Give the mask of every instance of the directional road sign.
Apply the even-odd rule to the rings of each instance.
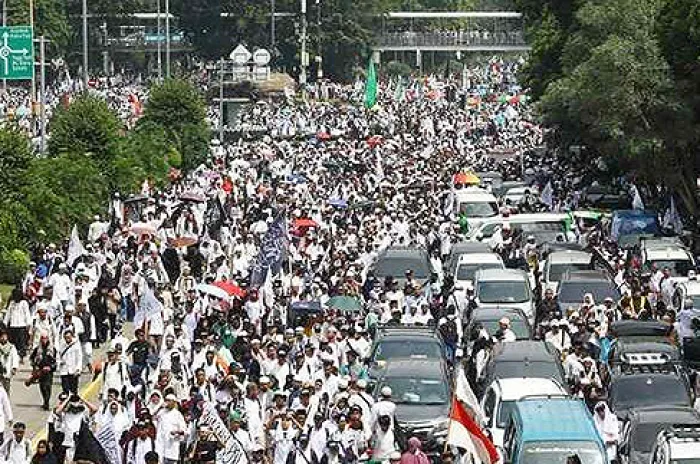
[[[14,26],[10,27],[0,27],[0,79],[17,80],[32,79],[34,71],[34,58],[33,35],[32,28],[28,26]]]

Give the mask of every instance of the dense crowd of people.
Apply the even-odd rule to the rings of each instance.
[[[372,393],[366,365],[376,328],[381,324],[436,325],[455,368],[462,364],[474,386],[493,345],[514,340],[506,319],[497,334],[462,332],[474,303],[473,288],[455,288],[452,275],[443,271],[452,245],[460,240],[464,229],[449,206],[453,175],[465,169],[499,171],[509,180],[531,173],[541,189],[548,181],[556,193],[551,206],[562,210],[574,206],[576,189],[587,181],[583,176],[566,177],[571,167],[552,155],[534,155],[544,139],[515,76],[520,62],[494,59],[453,80],[426,78],[382,83],[378,105],[370,111],[361,106],[363,87],[327,85],[317,96],[330,92],[342,103],[275,101],[255,104],[241,114],[237,142],[211,141],[211,159],[173,186],[132,199],[115,197],[105,217],[96,217],[81,242],[74,236],[62,244],[38,244],[25,280],[13,291],[0,332],[0,362],[3,372],[0,393],[0,427],[11,419],[10,382],[22,362],[34,368],[27,385],[37,384],[48,419],[48,440],[40,442],[34,458],[20,422],[0,450],[9,462],[66,462],[91,460],[88,428],[98,440],[101,451],[129,463],[218,462],[244,453],[252,463],[357,463],[362,458],[381,463],[429,463],[429,458],[417,437],[400,437],[390,387]],[[539,296],[537,335],[560,349],[571,388],[591,405],[606,441],[615,442],[611,415],[605,403],[606,326],[615,319],[640,316],[644,309],[634,286],[624,301],[595,302],[587,296],[578,308],[560,308],[551,290]],[[394,245],[426,248],[436,273],[423,284],[407,268],[403,280],[376,278],[370,270],[379,253]],[[493,248],[505,257],[528,246],[526,238],[515,238],[504,225]],[[126,84],[103,91],[130,118],[131,95],[144,95]],[[102,384],[95,402],[79,396],[79,376],[89,370]],[[320,302],[322,313],[298,320],[291,308],[304,302]],[[470,459],[447,447],[433,457],[443,463]],[[358,303],[355,311],[345,311],[334,305],[341,298]],[[51,401],[54,375],[61,378],[61,391],[56,402]],[[97,348],[106,350],[106,360],[92,357]],[[473,343],[472,354],[464,356],[466,343]],[[573,227],[580,236],[588,231]]]

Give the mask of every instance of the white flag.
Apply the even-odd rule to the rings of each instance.
[[[546,185],[542,191],[541,196],[541,202],[546,205],[551,209],[553,208],[553,188],[550,180]]]
[[[631,192],[633,197],[632,205],[633,209],[640,210],[644,210],[645,206],[642,199],[638,189],[634,183],[631,188]]]
[[[672,229],[676,234],[681,234],[683,226],[680,216],[676,207],[674,198],[675,197],[671,196],[670,203],[669,207],[666,212],[663,219],[663,226],[668,229]]]
[[[112,423],[109,422],[101,426],[95,437],[102,447],[106,455],[109,460],[110,464],[122,464],[122,454],[118,442],[115,430]]]
[[[76,224],[72,229],[68,250],[67,257],[66,261],[68,265],[72,267],[74,262],[79,258],[86,253],[86,252],[80,240]]]

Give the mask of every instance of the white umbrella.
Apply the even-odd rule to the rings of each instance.
[[[142,222],[140,223],[135,223],[130,227],[130,231],[136,235],[156,235],[156,230],[155,226],[149,223]]]

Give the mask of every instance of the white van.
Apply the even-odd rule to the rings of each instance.
[[[576,237],[575,233],[567,228],[570,219],[567,214],[551,213],[536,213],[532,214],[517,214],[506,217],[500,216],[483,219],[477,227],[471,228],[468,234],[468,240],[473,241],[480,241],[489,240],[503,224],[508,223],[512,229],[520,229],[525,236],[532,235],[536,237],[538,243],[554,243],[559,236],[568,242],[576,242]]]
[[[455,190],[453,195],[455,218],[457,218],[461,215],[465,215],[467,219],[470,229],[479,225],[484,219],[497,217],[499,213],[498,201],[494,195],[483,189],[476,187],[462,188],[464,189]]]

